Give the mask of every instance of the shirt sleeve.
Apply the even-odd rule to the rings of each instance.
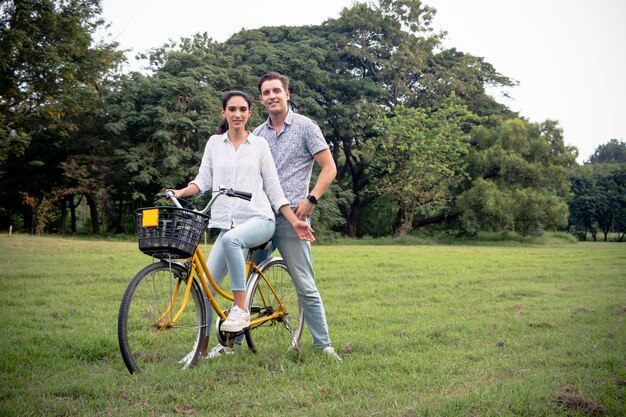
[[[318,124],[311,119],[307,125],[306,144],[307,148],[311,155],[314,155],[321,151],[329,148],[329,146],[325,139],[321,130]]]
[[[285,205],[289,205],[289,201],[284,195],[279,179],[276,167],[267,142],[264,140],[260,141],[262,148],[260,165],[260,169],[263,182],[263,186],[271,205],[275,213],[278,213],[280,208]]]
[[[212,152],[212,146],[216,137],[217,136],[211,136],[207,142],[197,177],[188,184],[195,184],[199,188],[201,193],[208,191],[213,189],[213,175]]]

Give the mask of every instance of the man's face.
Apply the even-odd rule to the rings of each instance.
[[[289,99],[290,95],[289,91],[285,91],[280,80],[267,80],[261,86],[261,94],[260,99],[262,103],[272,115],[276,115],[286,113],[288,110],[287,102]]]

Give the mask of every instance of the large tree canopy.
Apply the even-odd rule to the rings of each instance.
[[[562,133],[557,122],[529,123],[486,94],[487,87],[509,87],[515,84],[482,58],[442,46],[441,35],[433,32],[430,23],[435,11],[420,0],[382,0],[345,7],[340,16],[315,26],[294,27],[282,26],[240,31],[222,44],[202,33],[143,53],[149,64],[149,73],[118,74],[114,69],[122,54],[110,43],[93,44],[93,30],[102,26],[99,1],[30,1],[1,2],[2,26],[0,69],[3,80],[1,95],[0,197],[14,204],[0,210],[1,225],[7,225],[20,212],[25,228],[64,229],[65,210],[69,209],[74,226],[76,206],[83,201],[89,205],[92,231],[132,231],[134,208],[152,203],[153,195],[164,187],[181,187],[195,176],[205,143],[219,121],[219,99],[226,90],[241,89],[255,95],[258,76],[272,70],[290,76],[293,108],[319,122],[338,167],[337,179],[316,210],[314,219],[322,233],[344,233],[349,236],[411,233],[413,229],[438,222],[470,234],[482,230],[512,230],[528,234],[563,226],[567,217],[568,172],[575,163],[576,150],[563,145]],[[267,118],[263,107],[254,103],[250,130]]]

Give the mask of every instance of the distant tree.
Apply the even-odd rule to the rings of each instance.
[[[573,170],[571,175],[572,189],[572,196],[569,201],[570,215],[569,222],[571,226],[580,230],[581,239],[586,239],[586,232],[590,232],[595,242],[598,229],[603,232],[603,240],[607,241],[610,232],[616,232],[618,241],[623,241],[626,230],[626,143],[612,138],[608,143],[598,146],[594,153],[584,165]]]
[[[554,121],[547,121],[539,124],[531,123],[523,119],[509,119],[492,129],[482,126],[478,127],[475,131],[470,157],[470,175],[473,179],[470,186],[459,197],[456,202],[456,209],[461,217],[461,226],[468,232],[509,230],[518,232],[525,235],[541,233],[545,230],[565,227],[567,223],[568,209],[565,199],[569,190],[568,170],[575,165],[576,149],[564,145],[562,131]]]
[[[0,3],[0,174],[0,198],[3,202],[4,210],[0,211],[0,226],[5,227],[17,213],[21,213],[25,230],[41,232],[48,219],[69,190],[61,168],[69,153],[69,144],[80,139],[85,114],[93,111],[98,95],[101,82],[123,57],[114,43],[94,43],[93,34],[105,24],[99,17],[101,10],[100,0],[53,1],[49,0],[9,0]]]
[[[366,172],[368,165],[363,148],[370,139],[377,136],[375,125],[379,119],[393,113],[397,105],[434,110],[443,105],[453,90],[465,105],[470,100],[485,113],[501,113],[504,107],[486,108],[488,102],[495,103],[485,92],[486,85],[500,85],[509,81],[480,59],[461,53],[440,54],[441,36],[433,31],[430,25],[434,10],[419,0],[384,0],[357,4],[343,10],[340,18],[328,20],[321,25],[312,27],[275,27],[241,31],[226,42],[241,49],[239,62],[244,66],[251,66],[260,73],[272,70],[283,72],[292,79],[292,100],[298,110],[318,121],[329,143],[338,168],[336,183],[344,193],[350,193],[352,198],[343,198],[340,208],[345,221],[343,232],[351,237],[361,234],[357,228],[362,211],[379,197],[371,188],[370,177]]]
[[[626,164],[600,163],[586,164],[574,170],[571,176],[572,188],[572,196],[569,202],[570,212],[569,224],[585,232],[589,230],[595,242],[598,228],[603,234],[603,240],[607,242],[610,231],[618,234],[618,240],[623,241],[626,230]],[[585,234],[581,234],[580,238],[585,239]]]
[[[459,219],[465,208],[468,228],[471,216],[488,223],[474,197],[464,206],[456,203],[460,194],[481,190],[485,181],[495,188],[505,208],[517,210],[508,226],[522,231],[551,226],[562,210],[561,168],[568,165],[571,155],[563,147],[558,128],[547,122],[539,126],[517,125],[516,115],[484,92],[486,87],[514,85],[484,60],[456,50],[441,48],[441,37],[429,26],[434,10],[418,0],[379,0],[346,7],[338,19],[331,19],[318,26],[291,27],[283,26],[241,31],[222,44],[201,34],[145,52],[150,72],[106,77],[106,68],[113,68],[119,53],[108,46],[81,48],[50,19],[49,26],[58,29],[35,43],[13,41],[16,49],[28,44],[36,53],[28,58],[34,62],[14,73],[30,75],[12,84],[19,90],[31,82],[34,87],[18,96],[27,104],[39,96],[33,92],[50,84],[38,106],[17,103],[2,107],[1,120],[0,171],[14,182],[0,182],[0,198],[21,187],[16,206],[0,209],[0,224],[18,209],[41,225],[52,225],[50,213],[74,217],[77,200],[88,203],[94,232],[101,223],[106,231],[128,230],[135,207],[152,203],[152,196],[162,188],[183,185],[195,175],[205,143],[219,121],[219,98],[224,91],[235,88],[255,94],[258,76],[273,69],[291,77],[292,107],[319,122],[338,167],[337,179],[316,212],[316,224],[352,236],[363,234],[358,227],[382,216],[394,217],[395,232],[401,234],[420,226],[452,218]],[[17,1],[0,3],[0,10],[11,23],[12,10],[28,9],[31,19],[74,7],[87,17],[86,34],[67,24],[68,32],[81,34],[89,47],[92,30],[99,27],[99,1]],[[459,106],[480,117],[481,128],[474,132],[468,127],[459,125],[456,111],[443,117],[450,108],[447,101],[453,92]],[[381,195],[381,178],[374,173],[390,168],[389,175],[412,190],[404,200],[400,193]],[[394,115],[401,111],[420,122],[420,132],[410,132],[416,143],[397,143],[396,139],[412,129]],[[407,176],[417,172],[422,176],[424,186],[437,183],[437,190],[416,190],[420,185]],[[265,119],[265,109],[254,104],[251,128]],[[51,51],[65,51],[67,60],[40,61]],[[387,120],[388,148],[381,140],[380,120]],[[427,172],[420,154],[432,156],[432,171]],[[371,218],[361,222],[362,213],[372,204]],[[54,47],[36,49],[48,39],[55,39]],[[548,197],[555,197],[554,212],[537,206],[552,204]],[[470,144],[470,154],[454,141],[461,138],[464,145]],[[11,97],[15,89],[8,88],[0,97]],[[539,224],[535,213],[542,213],[546,222]],[[402,161],[404,147],[411,158]],[[35,29],[25,37],[40,36]],[[508,203],[512,197],[525,204]],[[556,183],[540,180],[542,174]]]
[[[626,142],[615,139],[611,139],[608,143],[599,145],[589,159],[588,163],[626,163]]]
[[[587,232],[591,233],[592,238],[595,242],[597,234],[597,225],[595,222],[597,208],[600,204],[601,197],[595,183],[592,173],[591,167],[583,167],[576,167],[570,177],[572,194],[568,202],[569,208],[569,223],[570,227],[574,227],[577,235],[583,240],[587,240]]]
[[[465,179],[465,158],[469,145],[468,124],[478,120],[452,97],[445,105],[433,112],[401,106],[396,107],[393,115],[382,120],[379,126],[380,136],[370,139],[364,147],[367,154],[369,165],[366,171],[369,177],[373,188],[379,195],[388,197],[397,204],[398,209],[394,226],[394,237],[403,236],[412,231],[415,212],[418,208],[428,206],[445,206],[452,198],[454,189]]]

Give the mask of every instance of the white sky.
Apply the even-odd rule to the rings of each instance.
[[[511,99],[495,96],[498,100],[534,123],[550,119],[557,120],[564,131],[565,143],[579,148],[579,163],[586,161],[596,148],[612,139],[626,140],[626,0],[526,0],[522,2],[511,0],[424,0],[438,10],[432,24],[436,30],[449,32],[443,45],[484,58],[502,74],[518,81],[519,85],[508,90]],[[330,18],[338,18],[341,10],[351,5],[353,0],[274,0],[267,2],[256,0],[220,1],[198,0],[103,0],[103,17],[111,24],[110,33],[123,49],[133,49],[128,55],[131,70],[140,70],[142,65],[134,61],[135,54],[193,34],[207,32],[214,40],[222,42],[243,28],[252,29],[264,26],[288,26],[317,25]]]

